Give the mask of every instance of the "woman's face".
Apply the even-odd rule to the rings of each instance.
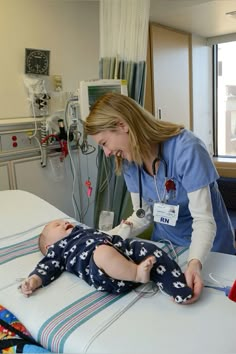
[[[129,161],[131,161],[130,147],[129,142],[129,135],[128,131],[129,131],[127,124],[121,123],[116,127],[118,128],[114,131],[107,130],[96,134],[92,136],[92,137],[96,143],[102,147],[106,157],[108,157],[112,155],[118,156]]]

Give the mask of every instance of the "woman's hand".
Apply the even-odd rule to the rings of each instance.
[[[193,303],[199,299],[201,293],[204,286],[201,276],[201,270],[202,266],[200,261],[196,259],[192,259],[188,264],[188,266],[185,272],[185,276],[187,284],[193,291],[193,297],[184,304],[189,304]]]

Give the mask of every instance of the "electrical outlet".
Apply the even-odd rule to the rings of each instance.
[[[58,92],[62,91],[62,76],[60,75],[53,75],[53,83],[54,91]]]

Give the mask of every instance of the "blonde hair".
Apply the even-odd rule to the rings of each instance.
[[[156,119],[154,116],[144,109],[132,99],[126,96],[116,93],[107,93],[96,101],[86,119],[84,127],[84,131],[86,135],[95,135],[106,130],[116,131],[119,123],[123,121],[129,126],[129,145],[132,146],[131,153],[132,160],[140,166],[147,159],[150,154],[151,148],[154,144],[159,144],[170,138],[179,134],[184,127],[183,125],[176,124]],[[122,166],[122,158],[118,156],[115,156],[116,168],[116,172],[120,173]]]
[[[184,126],[165,121],[161,121],[157,119],[133,100],[133,99],[118,93],[107,93],[96,101],[91,109],[90,113],[86,119],[84,127],[84,131],[86,135],[95,135],[98,133],[109,130],[112,131],[116,131],[119,123],[123,121],[129,126],[129,144],[132,148],[131,153],[132,160],[140,166],[150,154],[151,148],[154,144],[158,144],[165,141],[170,138],[179,134],[184,127]],[[116,167],[116,172],[120,174],[122,166],[122,158],[115,155]]]

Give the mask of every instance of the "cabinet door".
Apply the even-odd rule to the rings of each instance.
[[[162,119],[176,123],[180,123],[184,124],[186,128],[191,128],[191,101],[190,48],[190,42],[191,38],[190,34],[181,32],[155,24],[151,24],[150,29],[150,45],[152,85],[153,93],[153,103],[155,116]]]
[[[7,162],[0,164],[0,191],[7,190],[11,189],[10,177],[9,170],[9,163]]]
[[[59,165],[56,159],[54,161],[50,158],[48,158],[47,166],[43,168],[41,166],[39,157],[31,157],[12,161],[13,171],[14,169],[15,188],[18,189],[30,192],[40,197],[56,207],[70,216],[74,217],[74,212],[72,200],[72,175],[67,165],[67,160],[64,160],[65,164]],[[79,204],[80,202],[79,197],[77,194],[76,198]]]

